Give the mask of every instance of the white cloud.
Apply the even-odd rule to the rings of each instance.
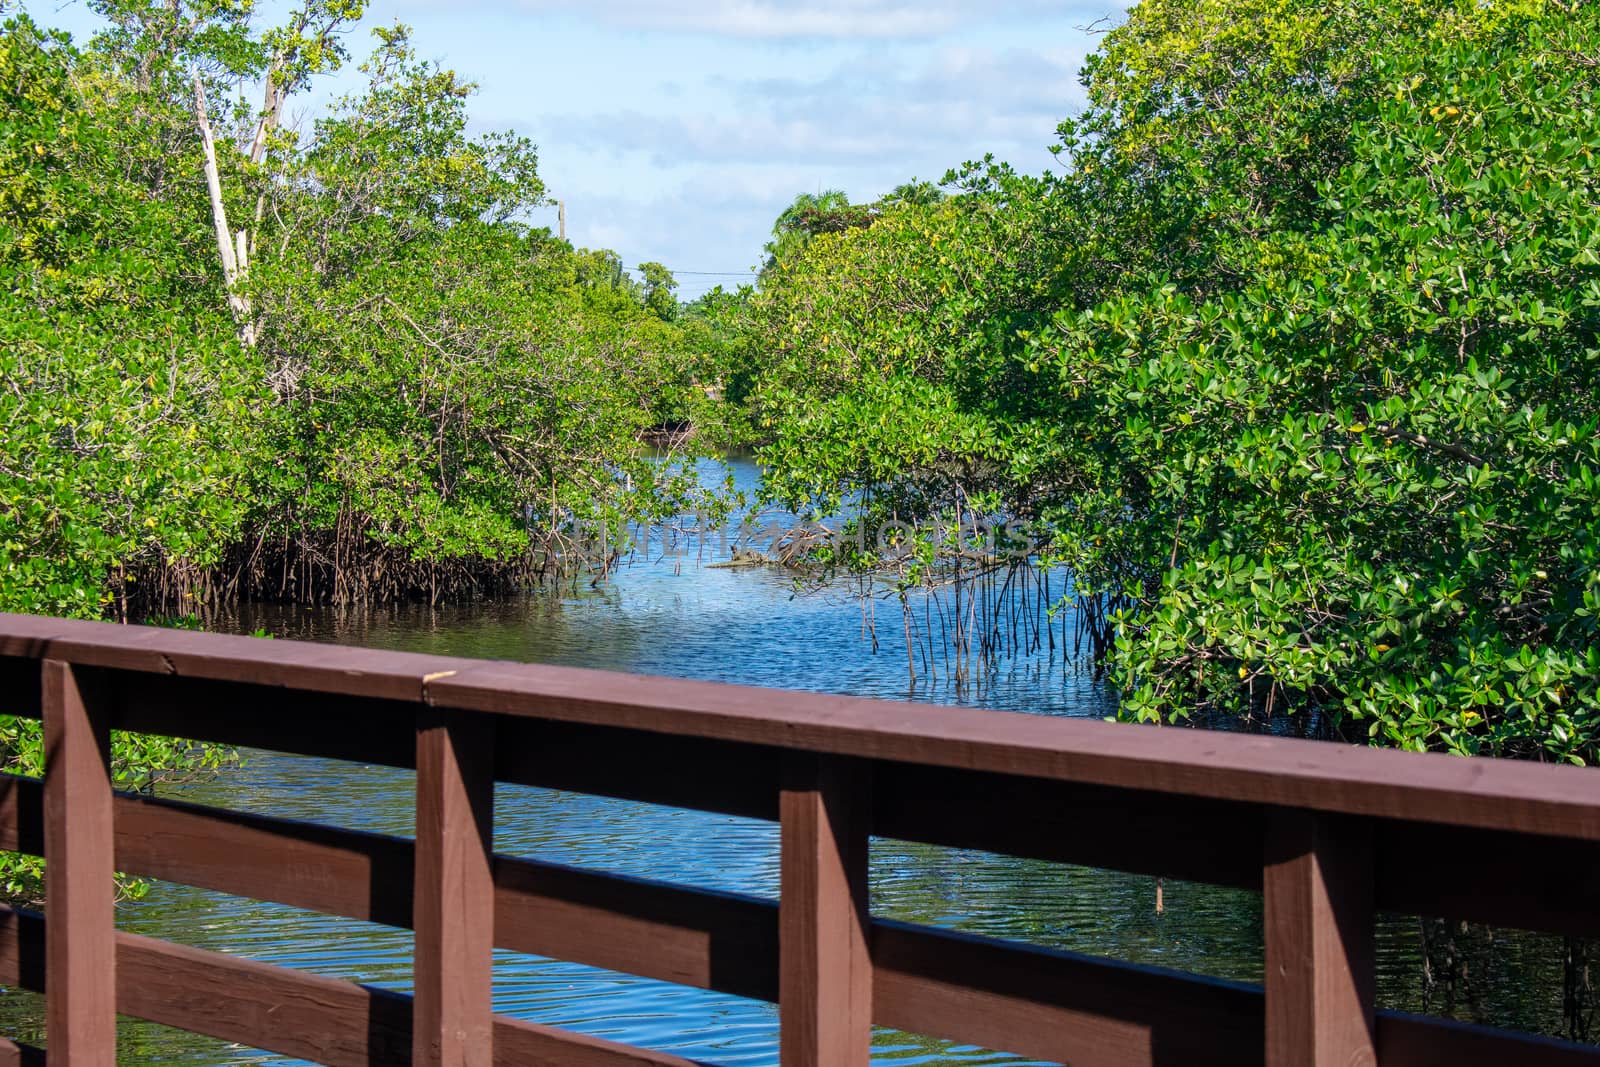
[[[582,245],[615,248],[630,264],[656,259],[674,269],[718,272],[681,278],[688,296],[758,262],[773,220],[798,192],[842,187],[857,201],[870,201],[908,179],[938,180],[951,168],[989,153],[1025,172],[1049,168],[1056,124],[1083,106],[1076,73],[1098,40],[1077,28],[1120,9],[1104,0],[813,0],[447,0],[400,0],[452,24],[480,21],[467,13],[494,11],[496,45],[476,54],[480,65],[493,58],[475,115],[488,128],[515,127],[541,144],[541,169],[553,194],[567,201],[570,235]]]
[[[969,155],[987,151],[1044,150],[1056,124],[1082,101],[1075,77],[1082,53],[952,48],[935,53],[919,71],[908,72],[878,63],[849,62],[820,79],[719,80],[716,84],[727,96],[730,107],[712,112],[661,114],[630,110],[590,116],[566,115],[548,117],[537,123],[543,138],[620,156],[641,155],[657,167],[709,164],[777,162],[867,165],[899,159],[926,175],[963,161]]]
[[[737,274],[757,265],[759,251],[777,214],[804,182],[798,175],[765,168],[729,168],[713,180],[693,179],[647,198],[577,193],[568,205],[573,239],[586,247],[609,247],[621,251],[628,266],[655,259],[678,271],[708,271],[716,275],[686,274],[679,278],[684,296],[694,296],[718,284],[734,288],[741,279],[721,273]]]

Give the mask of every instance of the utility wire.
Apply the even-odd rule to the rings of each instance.
[[[668,268],[669,272],[676,276],[732,277],[754,277],[757,272],[753,269],[740,272],[721,272],[678,270]],[[642,265],[629,268],[635,270],[640,270]]]

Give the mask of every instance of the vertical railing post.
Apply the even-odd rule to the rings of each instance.
[[[104,703],[82,689],[78,672],[67,662],[47,659],[42,662],[42,717],[46,757],[44,787],[44,837],[46,893],[46,1018],[49,1062],[77,1067],[114,1067],[116,1056],[116,977],[113,797],[110,764],[109,712]]]
[[[490,1067],[493,1061],[492,1038],[493,892],[492,851],[494,726],[492,720],[467,713],[444,713],[428,708],[419,714],[417,730],[417,768],[416,855],[414,876],[415,984],[412,1063],[417,1067]]]
[[[780,1003],[782,1067],[868,1067],[871,1041],[871,966],[869,956],[868,858],[870,787],[866,767],[846,759],[797,753],[785,755],[781,796]]]
[[[1370,826],[1364,822],[1300,811],[1278,811],[1269,820],[1264,869],[1265,991],[1265,1067],[1361,1067],[1375,1064],[1373,871]]]

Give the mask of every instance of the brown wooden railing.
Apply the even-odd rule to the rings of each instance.
[[[857,1067],[867,1063],[872,1023],[1086,1067],[1133,1065],[1598,1065],[1596,1049],[1373,1008],[1373,918],[1376,909],[1583,935],[1600,934],[1600,774],[1584,769],[1378,751],[1327,744],[871,701],[596,672],[0,615],[0,712],[43,716],[48,755],[46,779],[0,778],[0,846],[47,856],[47,916],[0,909],[0,983],[44,991],[51,1060],[87,1067],[114,1063],[116,1012],[325,1064],[684,1066],[689,1061],[491,1014],[491,949],[496,946],[779,1003],[783,1067]],[[865,891],[869,834],[1264,891],[1264,989],[871,917]],[[494,855],[491,798],[497,780],[780,821],[780,903]],[[417,769],[416,841],[113,792],[106,763],[111,728]],[[113,910],[114,869],[416,930],[414,998],[116,931]],[[40,1053],[6,1043],[0,1061],[29,1062]]]

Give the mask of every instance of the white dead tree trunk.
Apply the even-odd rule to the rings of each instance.
[[[314,45],[330,50],[339,27],[360,17],[362,5],[339,4],[331,13],[317,0],[304,0],[283,32],[267,69],[262,111],[245,156],[253,168],[264,163],[272,135],[279,128],[288,96],[306,76],[300,64],[304,48]],[[259,193],[251,226],[231,231],[223,198],[215,141],[210,123],[204,87],[198,69],[192,69],[196,112],[204,153],[205,172],[220,260],[227,288],[229,306],[238,324],[241,343],[254,348],[261,330],[243,285],[257,251],[256,240],[263,222],[267,198],[265,191]],[[305,35],[309,26],[316,32],[309,40]],[[320,17],[320,25],[311,26]]]
[[[248,268],[248,243],[245,231],[240,231],[236,237],[231,233],[224,204],[214,138],[209,119],[205,93],[199,71],[192,70],[197,121],[200,131],[204,156],[204,168],[218,249],[224,277],[229,306],[238,325],[241,342],[248,347],[254,347],[256,340],[256,327],[251,301],[240,289]]]

